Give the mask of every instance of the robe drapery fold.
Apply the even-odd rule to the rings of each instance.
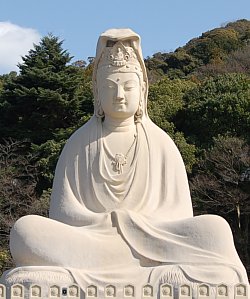
[[[106,164],[107,159],[103,150],[102,123],[94,116],[90,121],[76,132],[68,141],[60,157],[56,170],[50,208],[50,217],[66,223],[79,226],[94,223],[96,217],[98,224],[100,218],[105,217],[105,214],[118,209],[124,209],[131,210],[148,217],[156,215],[158,219],[169,221],[192,217],[192,207],[185,168],[179,152],[171,138],[149,120],[137,125],[138,129],[138,139],[135,150],[134,160],[127,173],[111,175]]]
[[[232,279],[234,275],[240,281],[247,281],[246,273],[234,247],[232,234],[228,225],[221,217],[209,215],[205,216],[193,217],[192,207],[185,168],[180,154],[170,137],[147,118],[141,123],[137,124],[137,140],[133,160],[128,171],[121,174],[112,174],[107,166],[110,162],[104,151],[102,132],[102,121],[94,116],[90,121],[72,135],[62,152],[56,170],[50,208],[50,218],[70,225],[77,229],[81,230],[83,239],[86,230],[86,247],[92,242],[91,246],[95,246],[96,238],[100,241],[96,243],[97,248],[94,253],[98,254],[98,250],[110,252],[115,251],[114,264],[108,259],[105,265],[105,256],[102,261],[102,267],[106,278],[109,271],[118,272],[115,264],[118,261],[120,271],[129,274],[128,267],[133,271],[144,273],[164,273],[164,267],[168,268],[172,265],[179,265],[183,272],[194,280],[215,283],[221,276],[217,269],[230,269],[224,278]],[[98,268],[75,269],[75,276],[81,277],[94,275],[98,272]],[[124,245],[131,251],[131,256],[125,253],[119,257],[116,253],[124,250]],[[85,255],[83,247],[82,254],[82,261],[78,264],[84,264]],[[110,238],[110,234],[117,237]],[[74,270],[68,266],[73,274]],[[211,276],[211,269],[215,272]],[[96,259],[94,255],[90,258]]]

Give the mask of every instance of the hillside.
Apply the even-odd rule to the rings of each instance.
[[[170,53],[155,53],[151,58],[147,58],[145,61],[149,71],[149,75],[151,82],[154,82],[165,75],[171,78],[184,78],[184,77],[199,73],[199,74],[208,73],[213,69],[213,73],[232,72],[250,73],[250,44],[250,21],[246,20],[237,20],[239,21],[229,23],[223,27],[213,29],[204,33],[199,38],[194,38],[188,42],[185,46],[181,47]]]

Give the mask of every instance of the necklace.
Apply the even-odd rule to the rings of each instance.
[[[121,153],[117,153],[113,159],[112,164],[114,167],[114,169],[119,173],[117,174],[122,174],[123,172],[123,166],[127,164],[127,158],[137,138],[137,134],[134,134],[134,139],[126,154],[124,155]]]
[[[122,153],[117,153],[113,156],[108,149],[106,145],[105,148],[111,160],[111,163],[115,171],[119,173],[117,174],[122,174],[123,172],[123,166],[127,164],[127,160],[128,156],[132,149],[137,139],[137,132],[136,134],[135,132],[133,141],[132,143],[127,151],[125,155]],[[105,146],[105,143],[104,144]]]

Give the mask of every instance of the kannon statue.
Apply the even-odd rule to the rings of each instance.
[[[13,227],[10,236],[10,249],[17,266],[25,270],[47,267],[66,270],[83,289],[90,285],[126,284],[141,285],[148,283],[155,285],[175,279],[175,283],[196,282],[215,284],[223,282],[227,284],[247,283],[247,275],[235,249],[231,230],[227,222],[221,217],[213,215],[193,216],[192,206],[186,172],[180,153],[171,138],[151,121],[147,112],[148,81],[140,44],[140,37],[129,29],[111,29],[101,35],[98,42],[93,75],[94,104],[95,112],[92,118],[72,135],[63,149],[56,168],[51,199],[49,219],[34,215],[25,216],[18,220]]]

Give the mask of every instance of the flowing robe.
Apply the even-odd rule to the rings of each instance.
[[[91,120],[73,134],[65,146],[57,164],[50,207],[50,219],[32,215],[23,217],[17,221],[11,232],[10,241],[10,248],[17,266],[52,266],[70,271],[76,282],[84,289],[90,284],[103,285],[114,283],[121,286],[127,283],[141,286],[147,282],[157,285],[161,282],[173,281],[173,276],[179,285],[185,281],[205,282],[210,284],[247,282],[247,275],[235,249],[231,231],[225,220],[218,216],[208,215],[193,217],[192,207],[185,168],[179,152],[170,137],[147,118],[137,125],[137,139],[131,164],[123,174],[113,174],[108,166],[109,160],[105,151],[105,141],[102,135],[102,122],[94,116]]]
[[[60,157],[56,170],[50,209],[50,217],[65,223],[76,226],[81,226],[102,222],[107,214],[113,212],[118,213],[122,210],[130,211],[142,216],[167,221],[171,221],[186,218],[193,216],[192,207],[185,168],[179,152],[170,137],[149,120],[142,124],[138,124],[138,138],[133,161],[127,173],[111,175],[106,164],[105,153],[103,148],[102,125],[94,116],[89,122],[72,135],[67,143]]]
[[[137,125],[138,137],[133,160],[128,171],[122,174],[112,174],[107,166],[108,160],[106,156],[102,134],[102,123],[94,116],[89,122],[72,135],[61,154],[56,170],[50,209],[50,218],[80,229],[84,228],[88,236],[86,240],[86,247],[96,247],[86,268],[87,272],[98,271],[98,265],[108,273],[110,268],[114,273],[119,267],[121,276],[127,266],[132,267],[133,271],[149,269],[157,275],[170,265],[179,265],[184,273],[194,280],[214,283],[222,278],[220,271],[224,272],[224,280],[247,281],[246,273],[234,247],[231,230],[226,222],[222,218],[212,215],[193,217],[192,207],[186,172],[180,153],[169,136],[148,119]],[[96,264],[93,260],[98,259],[98,254],[102,261]],[[132,253],[133,258],[125,251],[124,246]],[[84,263],[86,256],[83,252],[82,258]],[[111,256],[111,262],[106,254]]]

